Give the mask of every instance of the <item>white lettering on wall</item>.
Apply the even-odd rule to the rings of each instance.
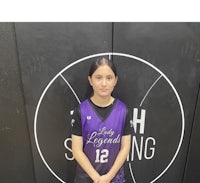
[[[155,154],[155,150],[156,142],[155,138],[151,137],[144,137],[143,135],[145,131],[145,127],[146,111],[145,109],[141,109],[140,114],[141,114],[139,117],[139,112],[138,108],[134,108],[133,111],[133,118],[131,121],[131,126],[134,130],[135,136],[132,136],[131,148],[129,156],[127,157],[127,161],[132,161],[136,158],[138,158],[138,160],[142,160],[143,158],[147,160],[149,160],[153,158]]]
[[[66,148],[67,152],[65,153],[65,157],[66,159],[72,161],[70,160],[74,160],[73,153],[72,155],[71,143],[72,139],[71,138],[67,138],[64,142],[64,147]]]
[[[142,135],[139,140],[139,142],[136,137],[137,136],[132,136],[132,142],[131,147],[130,154],[127,158],[127,161],[133,161],[136,157],[140,160],[142,160],[144,158],[147,160],[152,159],[154,157],[155,153],[155,148],[156,142],[154,138],[153,137],[149,137],[145,139],[144,138]]]
[[[141,116],[139,119],[138,114],[138,110],[139,109],[135,108],[133,110],[133,120],[131,122],[131,127],[133,127],[136,134],[137,132],[137,126],[139,125],[140,128],[139,131],[140,134],[144,134],[145,124],[145,120],[146,110],[142,109],[141,112]]]

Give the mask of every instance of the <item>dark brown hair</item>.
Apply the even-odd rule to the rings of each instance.
[[[96,61],[92,63],[89,71],[89,76],[93,76],[92,75],[96,70],[97,69],[99,68],[97,67],[104,65],[108,65],[114,73],[116,77],[117,75],[117,73],[116,68],[112,60],[111,60],[105,56],[101,56],[103,57],[98,57]]]

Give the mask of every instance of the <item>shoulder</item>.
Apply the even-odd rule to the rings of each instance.
[[[85,99],[85,100],[81,102],[79,106],[83,106],[88,104],[89,100],[88,102],[88,99]]]
[[[115,109],[119,111],[123,111],[124,114],[127,114],[127,109],[128,109],[126,104],[120,100],[118,99],[116,99],[116,102]]]
[[[127,108],[127,106],[124,102],[119,99],[116,99],[116,101],[117,105],[123,107],[123,108]]]
[[[79,108],[81,113],[89,112],[87,111],[90,110],[90,104],[88,99],[86,99],[80,103]]]

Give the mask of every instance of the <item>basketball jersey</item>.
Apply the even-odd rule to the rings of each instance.
[[[112,105],[114,105],[112,110],[106,119],[102,120],[100,116],[96,112],[93,108],[88,99],[80,104],[81,121],[82,129],[83,147],[83,151],[86,155],[92,165],[100,175],[106,174],[111,168],[115,160],[120,149],[121,143],[121,138],[123,134],[126,115],[126,107],[124,103],[117,99],[117,101]],[[79,165],[77,165],[77,170],[75,179],[75,183],[88,183],[93,182],[89,177]],[[124,179],[124,172],[123,167],[121,167],[114,179],[110,183],[121,183],[125,182]]]

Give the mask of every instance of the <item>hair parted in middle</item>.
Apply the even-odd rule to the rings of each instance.
[[[96,71],[97,68],[98,70],[98,67],[104,65],[108,65],[114,73],[116,77],[117,75],[117,71],[115,66],[112,60],[108,58],[110,57],[107,56],[100,56],[102,57],[98,57],[96,61],[92,63],[89,71],[89,75],[91,78],[92,74]]]

